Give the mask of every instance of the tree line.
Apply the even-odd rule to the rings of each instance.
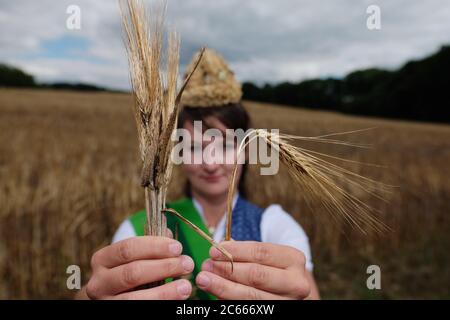
[[[33,76],[15,67],[4,64],[0,64],[0,87],[34,88],[61,89],[67,90],[88,91],[104,91],[108,90],[102,87],[90,84],[82,83],[69,83],[65,82],[45,83],[38,83]]]
[[[312,79],[296,83],[285,82],[273,85],[267,84],[260,86],[247,82],[243,84],[244,99],[265,102],[316,109],[322,109],[360,115],[428,121],[445,122],[450,122],[450,46],[444,46],[436,53],[422,60],[410,61],[397,70],[392,71],[375,68],[355,71],[350,73],[343,78]]]

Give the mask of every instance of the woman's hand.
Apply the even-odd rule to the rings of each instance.
[[[210,251],[211,259],[205,261],[196,279],[198,287],[216,296],[220,299],[250,299],[254,300],[281,299],[306,299],[314,290],[314,294],[318,299],[318,293],[311,274],[305,268],[305,257],[302,252],[291,247],[267,243],[246,241],[230,241],[220,243],[233,257],[234,269],[232,273],[231,264],[214,246]]]
[[[194,261],[189,256],[181,256],[182,246],[178,241],[164,237],[141,236],[121,241],[101,249],[92,256],[91,263],[93,274],[84,290],[88,298],[93,299],[187,299],[190,295],[193,288],[188,280],[182,279],[149,289],[136,290],[137,287],[170,277],[178,277],[191,273],[194,267]]]

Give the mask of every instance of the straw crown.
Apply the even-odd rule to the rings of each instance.
[[[206,49],[197,70],[193,75],[182,96],[181,102],[183,106],[192,107],[208,107],[223,106],[234,103],[238,103],[241,99],[242,95],[242,90],[241,85],[236,79],[233,72],[228,66],[224,58],[211,49]],[[186,69],[188,75],[193,69],[199,53],[196,53]]]

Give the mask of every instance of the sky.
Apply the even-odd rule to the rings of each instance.
[[[207,46],[214,49],[224,56],[240,81],[250,81],[261,84],[329,77],[342,77],[354,70],[373,67],[393,69],[401,67],[406,61],[422,58],[435,52],[443,45],[450,44],[450,0],[416,0],[244,0],[168,0],[167,25],[179,32],[181,39],[181,71],[200,47]],[[0,0],[0,63],[7,63],[19,67],[32,74],[41,82],[67,81],[72,82],[85,82],[117,89],[129,89],[129,75],[117,0]],[[67,29],[67,8],[73,4],[80,8],[81,22],[80,29]],[[380,30],[367,29],[367,20],[371,14],[366,11],[371,4],[380,7]]]

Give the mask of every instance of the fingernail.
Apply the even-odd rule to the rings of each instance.
[[[194,262],[193,261],[190,257],[186,256],[183,256],[182,259],[182,265],[185,270],[189,272],[193,270],[194,266]]]
[[[182,247],[181,243],[177,242],[175,242],[169,245],[169,250],[172,254],[177,255],[181,254],[182,250]]]
[[[180,295],[184,297],[190,295],[191,290],[191,286],[190,285],[187,281],[183,280],[181,281],[179,281],[177,285],[177,290]]]
[[[205,271],[212,272],[213,270],[213,264],[211,260],[207,260],[203,263],[202,270]]]
[[[210,251],[210,254],[211,258],[215,259],[219,258],[221,254],[219,250],[218,250],[214,247],[212,247]]]
[[[197,281],[196,281],[198,286],[204,288],[208,287],[210,283],[210,281],[209,277],[202,273],[200,273],[197,277]]]

